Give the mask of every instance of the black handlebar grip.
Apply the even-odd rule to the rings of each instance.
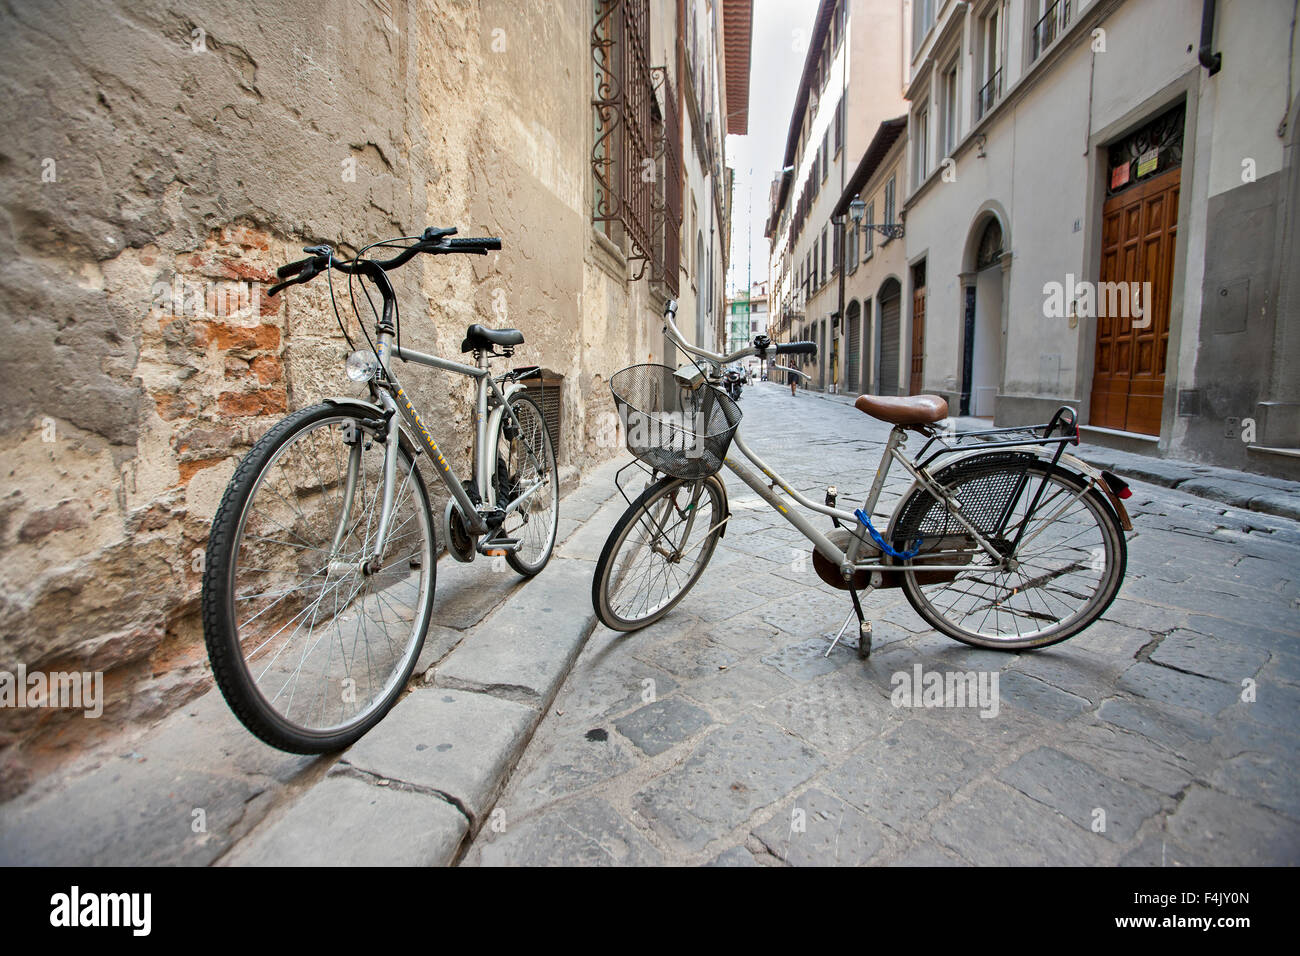
[[[817,352],[817,344],[813,342],[801,341],[803,342],[778,343],[775,347],[777,354],[808,354],[815,355]]]
[[[288,278],[289,276],[298,274],[304,265],[311,261],[309,257],[279,267],[276,271],[276,275],[280,278]]]
[[[445,248],[450,251],[486,255],[489,250],[499,250],[501,246],[501,239],[494,237],[466,237],[445,240]]]

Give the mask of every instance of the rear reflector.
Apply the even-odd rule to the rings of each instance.
[[[1128,484],[1117,476],[1110,472],[1103,470],[1101,474],[1111,491],[1120,499],[1128,499],[1132,493]]]

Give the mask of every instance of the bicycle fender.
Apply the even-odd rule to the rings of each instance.
[[[716,481],[721,492],[722,500],[722,507],[724,518],[719,537],[720,539],[725,537],[731,515],[725,480],[723,481],[720,475],[716,474],[710,477]]]
[[[1091,480],[1093,485],[1101,489],[1114,510],[1123,530],[1127,532],[1133,530],[1132,522],[1122,501],[1103,477],[1102,470],[1068,453],[1061,456],[1061,462],[1067,462]]]
[[[490,473],[492,464],[486,460],[490,449],[495,447],[494,443],[505,411],[505,405],[513,395],[520,391],[526,390],[526,386],[520,382],[508,382],[500,389],[505,401],[490,412],[484,434],[486,439],[482,451],[483,457],[479,466],[479,473],[484,476],[485,490],[484,500],[492,507],[496,506],[495,493]]]
[[[323,403],[336,407],[353,408],[366,411],[379,418],[383,418],[386,413],[384,409],[374,403],[361,399],[344,396],[335,396],[322,399]],[[401,422],[399,422],[398,434],[401,447],[411,455],[412,459],[416,459],[423,453],[423,449],[408,436]]]
[[[349,397],[339,396],[323,398],[324,403],[335,407],[346,406],[357,407],[373,413],[382,418],[385,412],[381,407],[371,402],[365,400]]]

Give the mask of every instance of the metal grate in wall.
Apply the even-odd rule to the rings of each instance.
[[[556,455],[558,461],[561,449],[562,395],[563,376],[544,376],[540,381],[533,379],[526,388],[526,394],[537,402],[542,410]]]

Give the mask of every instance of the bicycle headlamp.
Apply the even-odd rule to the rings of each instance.
[[[355,382],[364,382],[372,379],[379,373],[380,365],[374,353],[369,351],[360,350],[349,354],[345,364],[345,370],[349,379]]]

